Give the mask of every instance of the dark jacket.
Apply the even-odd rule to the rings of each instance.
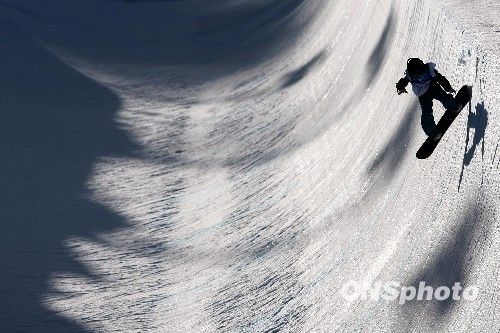
[[[404,91],[407,85],[411,82],[414,93],[418,96],[423,95],[428,89],[431,84],[439,84],[446,92],[453,91],[453,89],[451,85],[447,79],[435,69],[435,64],[429,62],[426,66],[427,71],[417,77],[413,77],[405,71],[405,77],[401,78],[396,85],[397,91]]]

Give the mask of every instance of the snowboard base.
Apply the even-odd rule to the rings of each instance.
[[[455,98],[459,105],[457,109],[446,110],[444,114],[438,123],[436,129],[435,133],[427,138],[426,140],[418,150],[415,156],[419,159],[425,159],[432,155],[433,152],[450,126],[465,106],[470,102],[472,95],[472,87],[465,85],[460,88]]]

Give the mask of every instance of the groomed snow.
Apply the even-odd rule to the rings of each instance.
[[[0,238],[0,327],[3,332],[487,332],[500,332],[500,231],[499,227],[500,187],[500,22],[498,1],[362,0],[315,0],[57,1],[1,0],[0,5]],[[414,154],[426,137],[420,127],[420,109],[414,95],[396,95],[395,83],[403,74],[408,56],[434,62],[456,89],[465,84],[473,85],[473,96],[429,160],[417,160]],[[406,286],[418,286],[420,280],[434,287],[451,286],[456,282],[479,288],[476,301],[417,301],[404,303],[343,298],[339,290],[351,280],[367,283],[397,281]],[[445,111],[435,102],[437,118]]]

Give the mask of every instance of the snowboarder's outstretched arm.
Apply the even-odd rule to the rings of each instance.
[[[407,77],[403,77],[398,81],[396,85],[397,91],[399,95],[403,93],[407,93],[406,89],[405,89],[409,82],[410,82],[408,78]]]
[[[441,74],[436,70],[435,69],[435,74],[436,74],[435,78],[437,83],[447,92],[451,93],[455,93],[455,91],[452,87],[449,81]]]

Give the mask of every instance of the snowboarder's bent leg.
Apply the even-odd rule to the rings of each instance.
[[[436,99],[442,103],[446,110],[454,110],[458,107],[458,103],[455,99],[453,95],[451,94],[446,93],[441,86],[436,85],[433,89],[434,95]]]
[[[428,92],[419,97],[419,102],[422,110],[421,123],[422,129],[424,130],[425,134],[429,136],[433,134],[436,128],[436,123],[434,119],[433,112],[433,97],[429,90]]]

